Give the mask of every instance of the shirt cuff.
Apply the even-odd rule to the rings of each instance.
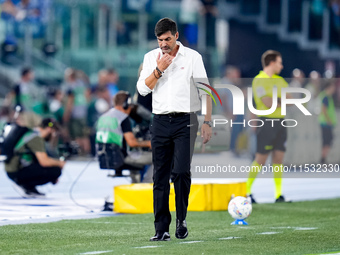
[[[138,81],[137,85],[137,89],[140,94],[140,95],[145,96],[153,91],[145,84],[145,80],[140,80],[142,81]]]

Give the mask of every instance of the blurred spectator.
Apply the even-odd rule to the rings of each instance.
[[[239,123],[243,122],[245,115],[233,115],[233,98],[232,94],[229,89],[222,89],[219,94],[221,98],[222,102],[222,110],[224,115],[231,121]],[[224,77],[221,79],[222,84],[230,84],[239,87],[243,90],[241,83],[241,73],[240,69],[234,66],[226,66]],[[231,132],[230,145],[230,149],[237,157],[238,153],[237,146],[237,142],[243,130],[243,125],[234,124],[236,125],[232,125]]]
[[[6,19],[8,17],[7,15],[14,17],[18,14],[18,10],[17,8],[12,1],[13,0],[6,0],[2,3],[1,8],[2,14],[1,12],[2,17]]]
[[[112,97],[119,91],[118,87],[119,75],[113,68],[109,68],[108,70],[107,68],[107,74],[106,72],[107,77],[106,78],[107,82],[107,86],[111,97]]]
[[[40,9],[38,3],[40,1],[22,0],[16,5],[17,7],[18,13],[21,15],[17,15],[17,19],[18,21],[23,20],[26,18],[32,20],[40,18],[40,13],[41,15]]]
[[[97,98],[96,92],[98,88],[103,88],[107,89],[107,81],[108,83],[107,76],[107,70],[103,69],[98,71],[97,76],[98,78],[97,83],[91,85],[90,88],[90,97],[88,100],[88,101],[91,105],[91,102]]]
[[[97,83],[91,85],[90,89],[91,97],[88,101],[88,102],[92,102],[96,97],[96,92],[97,88],[107,88],[108,79],[107,78],[107,70],[103,69],[98,71],[97,76],[98,78]]]
[[[21,78],[19,82],[15,84],[15,85],[11,92],[7,95],[5,100],[5,104],[13,109],[17,106],[20,106],[22,111],[33,117],[33,112],[40,115],[45,113],[44,104],[44,90],[41,86],[40,88],[33,83],[34,77],[34,72],[30,67],[26,67],[21,70]],[[24,124],[30,126],[27,122]]]
[[[89,86],[90,84],[90,80],[88,76],[84,71],[77,69],[76,71],[76,75],[79,80],[83,82],[86,86]]]
[[[108,89],[104,86],[101,86],[96,88],[94,92],[94,96],[91,101],[88,108],[87,117],[87,124],[90,130],[89,138],[90,140],[91,151],[91,155],[94,156],[96,155],[96,149],[95,144],[96,130],[95,125],[100,116],[103,114],[112,107],[112,97],[111,97]]]
[[[230,65],[225,68],[225,72],[223,77],[221,81],[223,85],[224,84],[229,84],[234,85],[238,87],[240,87],[241,83],[241,74],[240,69],[234,66]],[[221,107],[225,116],[230,119],[233,119],[233,98],[231,93],[230,90],[226,89],[222,89],[220,93],[220,96],[223,103]]]
[[[290,83],[289,84],[290,87],[297,88],[302,88],[304,84],[304,81],[305,75],[301,69],[295,68],[292,73],[292,79]],[[301,95],[301,93],[291,93],[292,97],[295,98],[299,98]]]
[[[67,96],[65,110],[63,118],[64,123],[68,126],[68,128],[71,138],[76,141],[79,145],[83,153],[87,154],[90,150],[90,144],[87,135],[86,119],[87,111],[87,101],[88,89],[85,85],[83,81],[77,75],[77,71],[71,68],[65,69],[65,82],[63,86],[63,91]]]
[[[69,143],[71,142],[67,128],[65,125],[63,118],[65,110],[64,103],[63,99],[65,95],[63,91],[59,88],[51,88],[49,89],[48,102],[48,106],[50,114],[60,125],[60,127],[59,131],[61,140],[56,139],[52,141],[53,143],[51,147],[52,150],[54,145],[54,149],[55,149],[58,142],[67,143],[65,142]]]
[[[321,104],[321,111],[319,117],[319,122],[321,127],[322,135],[322,147],[321,164],[326,163],[326,159],[331,147],[334,138],[333,131],[335,126],[337,122],[337,118],[336,113],[333,97],[336,88],[334,81],[329,81],[325,86],[323,90],[320,94],[319,97]]]
[[[309,79],[308,82],[305,87],[311,94],[311,99],[307,104],[307,108],[310,112],[315,113],[319,113],[317,106],[318,105],[317,98],[320,92],[321,86],[321,77],[320,73],[316,71],[312,71],[309,75]]]
[[[216,18],[218,14],[218,10],[216,6],[217,4],[217,0],[201,0],[201,1],[203,5],[203,15],[205,16],[206,36],[206,42],[208,47],[214,47],[216,46],[215,33],[215,28]]]
[[[63,125],[63,118],[64,112],[63,99],[64,95],[63,91],[58,88],[50,88],[49,91],[49,111],[60,124]]]
[[[106,87],[107,85],[108,80],[107,79],[107,70],[103,70],[105,69],[101,70],[98,73],[98,81],[96,85],[94,86],[97,87]]]
[[[2,4],[3,11],[1,15],[2,19],[6,20],[6,36],[8,40],[14,36],[18,38],[19,37],[24,37],[28,26],[32,29],[30,29],[34,38],[40,38],[44,36],[45,31],[45,27],[50,17],[48,12],[51,4],[51,0],[7,0]]]
[[[194,48],[197,46],[198,34],[198,16],[201,9],[202,11],[202,3],[198,0],[182,0],[181,3],[181,10],[179,18],[181,26],[182,42],[186,45]]]

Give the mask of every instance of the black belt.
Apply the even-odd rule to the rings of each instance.
[[[187,115],[196,114],[193,112],[170,112],[172,113],[162,114],[155,114],[158,116],[175,117],[181,117]]]

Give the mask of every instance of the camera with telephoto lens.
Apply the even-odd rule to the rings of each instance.
[[[129,117],[135,122],[133,128],[133,132],[136,138],[142,140],[151,140],[151,136],[149,128],[150,123],[152,119],[152,113],[140,104],[134,104],[130,113]]]
[[[74,156],[75,156],[79,155],[80,151],[80,147],[76,142],[72,141],[73,142],[66,142],[68,143],[58,145],[58,153],[60,158],[63,159],[68,159]]]

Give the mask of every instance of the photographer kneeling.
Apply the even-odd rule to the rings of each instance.
[[[145,141],[141,141],[137,140],[132,131],[129,115],[131,112],[132,107],[130,94],[125,91],[119,91],[113,98],[114,107],[102,115],[98,120],[96,127],[96,142],[98,145],[98,154],[100,166],[101,169],[114,169],[117,177],[122,175],[122,170],[127,169],[131,171],[132,182],[138,182],[135,173],[140,170],[146,165],[150,165],[152,162],[152,152],[141,152],[138,156],[129,155],[127,151],[127,145],[132,148],[141,147],[151,148],[151,143],[149,140]]]
[[[28,129],[14,146],[14,154],[9,161],[5,162],[5,169],[9,178],[22,188],[27,196],[45,196],[36,189],[36,185],[42,185],[51,182],[52,184],[56,184],[61,173],[61,171],[66,162],[57,160],[48,156],[45,147],[45,143],[51,140],[58,128],[56,121],[50,118],[42,119],[41,125],[35,130]]]

